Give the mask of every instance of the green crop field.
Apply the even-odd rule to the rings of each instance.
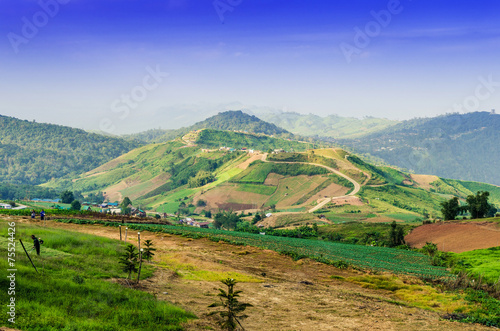
[[[323,241],[261,235],[241,232],[178,226],[129,224],[127,227],[142,231],[161,232],[198,238],[205,237],[215,241],[223,240],[234,244],[247,245],[286,253],[301,257],[308,257],[324,263],[332,263],[343,261],[355,267],[368,269],[376,271],[383,271],[434,279],[444,277],[451,277],[450,273],[444,268],[431,265],[429,257],[418,252],[386,248],[344,244]],[[95,221],[83,221],[75,220],[74,223],[102,223]],[[115,227],[118,224],[106,223]]]
[[[273,168],[273,164],[269,163],[255,162],[245,170],[238,175],[232,178],[233,183],[234,182],[246,183],[250,183],[263,184],[269,174]]]
[[[260,194],[269,196],[274,194],[273,193],[277,190],[275,186],[271,186],[254,184],[238,184],[237,187],[237,191],[247,192]]]

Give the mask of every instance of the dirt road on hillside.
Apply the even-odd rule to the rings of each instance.
[[[307,212],[311,213],[321,208],[330,202],[334,199],[344,199],[350,196],[353,196],[358,193],[361,188],[361,186],[358,182],[346,175],[335,169],[321,164],[305,162],[301,162],[271,161],[267,160],[267,153],[262,157],[262,161],[267,162],[274,163],[297,164],[306,164],[321,167],[326,169],[348,180],[354,185],[354,189],[349,193],[345,195],[321,199],[319,203]]]

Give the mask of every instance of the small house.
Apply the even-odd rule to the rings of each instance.
[[[12,209],[12,206],[10,204],[0,203],[0,209]]]

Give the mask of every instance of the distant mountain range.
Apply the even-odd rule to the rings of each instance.
[[[450,114],[432,118],[424,118],[409,120],[357,139],[351,139],[337,140],[342,144],[348,146],[358,153],[366,153],[379,158],[390,164],[405,168],[416,173],[430,174],[448,178],[483,182],[500,185],[500,115],[487,112],[476,112],[464,114]]]
[[[139,146],[153,142],[162,143],[201,129],[238,131],[297,140],[299,136],[309,136],[308,142],[314,142],[318,139],[346,147],[356,153],[415,172],[449,178],[483,182],[500,185],[500,115],[483,112],[464,114],[450,114],[432,118],[420,118],[402,122],[373,118],[358,119],[344,118],[333,115],[326,117],[293,113],[263,112],[256,115],[275,123],[270,123],[242,111],[225,111],[190,126],[174,130],[155,129],[136,134],[119,137],[104,136],[58,125],[36,123],[0,115],[0,181],[21,184],[40,184],[53,179],[81,173],[97,167]],[[265,150],[265,141],[261,140],[258,148]],[[225,142],[229,145],[235,141],[231,138]],[[214,142],[213,147],[224,142]]]
[[[141,143],[129,141],[114,137],[108,137],[64,126],[38,123],[0,115],[0,182],[20,184],[42,184],[54,178],[64,177],[69,174],[78,174],[90,170],[141,145]]]
[[[381,118],[367,117],[362,119],[343,117],[336,115],[330,115],[325,117],[321,117],[317,115],[311,114],[306,115],[297,113],[289,112],[275,113],[265,113],[257,114],[258,117],[265,121],[272,123],[289,131],[295,134],[303,136],[337,138],[335,139],[360,137],[372,133],[381,131],[400,122]]]

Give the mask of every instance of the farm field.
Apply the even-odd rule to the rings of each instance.
[[[491,283],[499,282],[498,281],[500,278],[500,244],[499,246],[487,248],[488,249],[478,249],[471,251],[464,252],[457,254],[457,257],[464,260],[464,263],[466,270],[482,276],[481,277],[485,280]]]
[[[500,246],[500,227],[497,222],[500,218],[494,218],[480,221],[458,221],[442,222],[431,224],[425,224],[413,230],[409,235],[405,237],[406,242],[413,247],[422,248],[426,242],[432,242],[438,245],[439,250],[443,251],[459,253],[479,249],[484,249],[492,247]]]
[[[410,278],[394,278],[383,276],[365,276],[357,270],[341,269],[306,259],[296,261],[272,251],[246,246],[236,246],[221,242],[215,242],[204,239],[195,239],[162,233],[150,233],[146,231],[140,234],[145,239],[152,239],[158,250],[154,260],[158,268],[153,277],[142,282],[144,291],[155,293],[158,299],[170,302],[195,313],[198,318],[184,324],[185,330],[218,329],[216,322],[205,315],[211,310],[207,306],[213,302],[220,284],[218,280],[230,274],[247,279],[237,284],[237,289],[243,290],[240,300],[251,303],[254,307],[247,309],[248,319],[243,320],[243,326],[249,330],[331,330],[333,324],[339,329],[402,330],[457,330],[488,330],[482,325],[460,324],[441,319],[441,315],[465,304],[457,300],[455,294],[442,293],[429,286]],[[49,227],[87,233],[117,239],[118,235],[116,228],[91,225],[86,226],[71,224],[49,222]],[[393,284],[390,291],[387,285],[381,286],[381,281],[385,284]]]
[[[413,251],[397,250],[384,247],[376,247],[342,244],[326,241],[270,236],[248,233],[191,227],[160,225],[151,225],[129,224],[128,228],[140,231],[147,231],[189,236],[196,238],[206,237],[212,240],[225,241],[239,245],[248,245],[259,248],[289,254],[296,257],[308,257],[329,264],[334,264],[341,261],[358,268],[363,268],[375,271],[383,271],[416,276],[431,279],[446,278],[451,276],[444,268],[431,266],[429,257]],[[108,224],[116,226],[118,224]]]

